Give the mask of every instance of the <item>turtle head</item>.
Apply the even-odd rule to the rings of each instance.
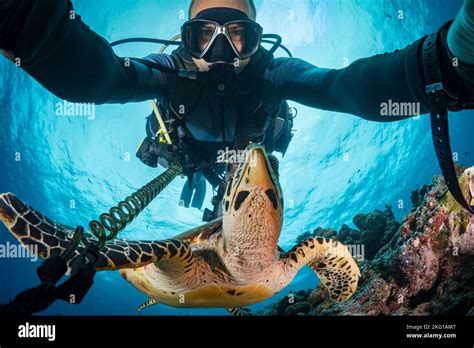
[[[223,199],[223,233],[226,244],[245,245],[245,241],[251,242],[248,244],[258,248],[271,245],[276,248],[282,225],[283,207],[282,193],[277,176],[271,164],[263,147],[254,145],[250,145],[245,151],[244,159],[239,164],[228,184]]]

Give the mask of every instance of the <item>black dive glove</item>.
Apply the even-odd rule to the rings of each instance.
[[[0,316],[14,315],[23,316],[30,316],[35,313],[40,312],[48,308],[57,298],[57,294],[55,286],[52,282],[43,282],[39,286],[24,291],[17,295],[11,303],[4,305],[0,307]]]
[[[13,6],[13,5],[17,0],[0,0],[0,11],[3,11],[8,9]]]
[[[24,24],[33,5],[35,0],[0,0],[0,48],[9,50],[13,49],[15,40],[17,36]]]

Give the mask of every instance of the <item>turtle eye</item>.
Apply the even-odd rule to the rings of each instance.
[[[237,196],[235,200],[234,207],[235,210],[237,211],[240,207],[241,205],[249,195],[251,193],[248,191],[240,191]]]
[[[278,200],[275,191],[273,189],[269,189],[265,191],[265,192],[269,199],[271,201],[274,208],[275,209],[277,209],[278,205]]]

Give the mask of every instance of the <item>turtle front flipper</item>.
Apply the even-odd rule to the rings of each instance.
[[[19,199],[13,193],[0,194],[0,219],[20,243],[37,251],[39,256],[44,259],[56,254],[62,254],[71,244],[74,233],[74,228],[54,222]],[[100,253],[95,266],[97,270],[111,270],[142,267],[159,261],[168,262],[172,266],[177,266],[185,270],[189,269],[193,261],[193,255],[187,244],[178,240],[152,241],[127,241],[120,238],[106,244]],[[80,246],[71,260],[70,265],[78,256],[84,247]],[[89,239],[90,243],[96,243],[95,240]]]
[[[306,265],[310,266],[316,273],[319,277],[323,286],[327,288],[331,299],[337,302],[343,302],[349,299],[355,293],[360,275],[360,271],[356,263],[352,257],[347,247],[339,242],[321,237],[307,239],[296,246],[290,251],[282,255],[281,264],[285,272],[294,272]]]
[[[16,239],[23,245],[38,253],[38,256],[45,259],[53,255],[63,253],[71,243],[74,232],[74,228],[59,224],[53,221],[34,209],[11,193],[0,194],[0,219]]]

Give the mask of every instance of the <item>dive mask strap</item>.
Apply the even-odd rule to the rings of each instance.
[[[458,180],[452,155],[449,132],[447,99],[444,90],[440,65],[438,57],[437,44],[438,32],[427,37],[423,44],[422,53],[423,67],[426,85],[425,90],[429,98],[431,121],[432,138],[437,158],[447,186],[453,197],[461,206],[472,214],[474,211],[474,207],[469,204],[463,194]]]

